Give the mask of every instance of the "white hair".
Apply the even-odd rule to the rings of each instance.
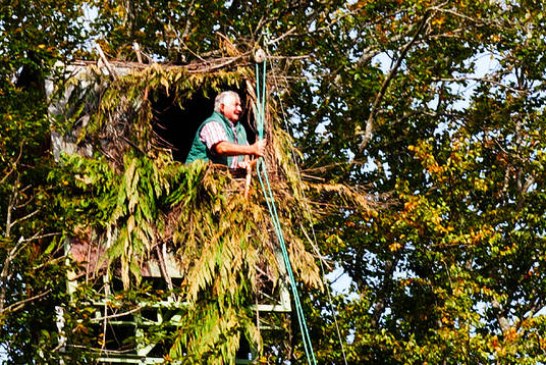
[[[219,112],[220,112],[220,106],[225,100],[228,96],[232,96],[237,99],[240,100],[238,93],[234,91],[228,90],[229,91],[220,92],[222,93],[218,94],[216,98],[215,97],[214,111]]]

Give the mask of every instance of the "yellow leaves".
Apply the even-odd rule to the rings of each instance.
[[[445,16],[439,16],[433,19],[432,19],[431,23],[434,27],[435,26],[441,27],[445,22]]]
[[[236,45],[226,36],[220,33],[217,33],[220,39],[219,38],[221,48],[225,50],[228,56],[232,57],[236,57],[241,55],[241,52],[238,50]]]
[[[499,342],[498,336],[494,336],[491,340],[490,342],[490,346],[497,352],[499,352],[501,349],[500,340]]]
[[[464,286],[460,285],[460,283],[458,283],[458,284],[454,286],[453,291],[453,296],[458,297],[464,294],[465,289]]]
[[[492,247],[492,254],[499,254],[499,248],[494,244],[498,238],[498,233],[494,231],[490,225],[484,224],[480,229],[471,228],[466,232],[460,233],[456,235],[448,235],[447,237],[450,241],[443,243],[450,245],[458,245],[473,246],[482,245],[486,244]],[[449,234],[454,231],[454,227],[448,223],[447,227],[444,227],[443,233]]]
[[[517,251],[518,247],[519,246],[515,243],[510,244],[512,245],[505,245],[499,252],[500,256],[507,256],[512,255]]]
[[[99,346],[103,347],[105,343],[105,334],[106,333],[102,332],[98,334],[97,342]]]
[[[170,86],[169,82],[166,77],[162,76],[160,79],[160,83],[165,89],[166,95],[169,96],[169,90]]]
[[[506,342],[514,342],[518,337],[518,333],[516,328],[515,327],[511,327],[503,334]]]
[[[433,175],[441,175],[445,170],[445,168],[441,166],[437,163],[434,163],[429,166],[428,167],[428,171]]]
[[[520,341],[524,339],[523,332],[518,332],[518,326],[514,324],[503,331],[503,333],[501,337],[494,335],[489,342],[489,346],[494,349],[497,359],[504,359],[517,353],[518,349],[521,345]]]
[[[479,293],[486,297],[491,298],[493,298],[493,300],[498,302],[499,301],[506,300],[506,295],[504,294],[500,295],[494,290],[486,286],[482,286],[480,287],[479,288]]]
[[[166,354],[163,356],[163,360],[168,363],[173,361],[173,358],[169,355],[171,354]]]
[[[89,333],[89,329],[82,323],[77,323],[75,327],[72,331],[74,332],[72,333],[82,333],[86,334]]]
[[[476,245],[485,242],[493,234],[494,234],[492,227],[489,225],[484,225],[478,230],[470,229],[469,236],[470,240],[469,244]]]
[[[413,199],[415,200],[406,201],[404,204],[404,209],[406,212],[410,212],[414,210],[418,205],[419,203],[417,199]]]
[[[431,204],[425,196],[421,195],[409,195],[405,197],[404,210],[401,212],[400,219],[396,226],[406,226],[418,230],[419,235],[426,229],[428,229],[442,235],[452,232],[453,228],[449,222],[445,222],[445,219],[447,208],[440,204]],[[406,238],[403,234],[400,238]]]
[[[448,316],[444,315],[442,315],[440,321],[441,319],[441,323],[445,325],[449,325],[449,326],[453,324],[454,322],[452,318]]]
[[[474,180],[473,178],[473,186],[476,191],[486,192],[488,189],[488,184],[486,179],[479,178],[475,178]]]
[[[127,225],[127,229],[130,233],[131,232],[134,230],[135,226],[135,219],[134,215],[130,215],[128,219],[126,225]]]
[[[432,152],[432,144],[427,141],[422,140],[416,145],[412,145],[408,146],[408,150],[414,153],[416,158],[421,161],[422,165],[429,174],[440,183],[444,181],[445,177],[444,175],[447,170],[446,166],[440,165],[437,161],[435,157]]]
[[[541,336],[538,340],[539,340],[539,344],[541,349],[546,349],[546,338],[545,338]]]
[[[391,252],[395,252],[399,250],[403,247],[403,245],[397,242],[396,242],[389,245],[389,249]]]

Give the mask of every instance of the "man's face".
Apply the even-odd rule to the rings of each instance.
[[[234,124],[237,123],[242,113],[242,109],[241,104],[239,97],[230,94],[225,98],[223,103],[220,105],[220,109],[223,115]]]

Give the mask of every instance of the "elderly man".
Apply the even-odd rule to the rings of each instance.
[[[265,147],[265,140],[258,141],[251,145],[248,144],[245,128],[238,122],[242,113],[241,101],[239,95],[233,91],[225,91],[216,96],[213,114],[202,123],[198,129],[185,163],[190,163],[199,159],[225,165],[233,169],[241,168],[245,168],[247,156],[255,156],[260,157],[264,155]]]

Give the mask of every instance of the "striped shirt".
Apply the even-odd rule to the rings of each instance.
[[[213,121],[206,124],[201,130],[200,135],[200,139],[207,147],[207,148],[211,153],[216,154],[216,153],[213,147],[219,143],[224,141],[229,142],[228,137],[223,126],[219,122]],[[244,156],[240,155],[241,156],[234,156],[231,164],[230,168],[234,169],[238,168],[240,162],[244,162]],[[247,141],[238,142],[237,132],[235,126],[231,123],[229,123],[234,135],[234,143],[244,145],[248,145]]]

